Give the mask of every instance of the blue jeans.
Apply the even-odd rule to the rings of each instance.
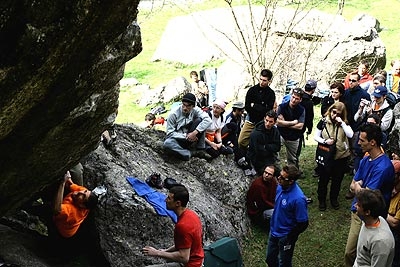
[[[292,267],[292,259],[294,251],[295,244],[297,239],[289,241],[288,243],[287,236],[281,237],[273,237],[270,233],[269,237],[267,250],[266,257],[266,261],[269,267]]]

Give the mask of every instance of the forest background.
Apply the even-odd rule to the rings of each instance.
[[[223,7],[228,7],[227,1],[219,0],[205,0],[203,1],[172,1],[149,8],[140,9],[138,20],[141,30],[143,49],[141,53],[126,64],[124,78],[134,78],[143,84],[149,84],[151,89],[159,86],[179,76],[188,77],[191,70],[199,70],[209,67],[217,67],[222,63],[217,61],[199,65],[186,65],[181,63],[162,61],[152,62],[151,59],[159,43],[162,34],[168,22],[172,17],[190,14],[191,12]],[[350,224],[350,207],[351,201],[343,198],[350,183],[352,176],[346,175],[342,185],[342,191],[339,199],[341,206],[339,210],[328,209],[324,212],[319,212],[317,200],[309,206],[310,225],[306,232],[301,235],[296,245],[293,266],[314,266],[335,267],[342,266],[345,245]],[[385,44],[387,57],[386,70],[390,70],[390,62],[395,59],[400,59],[400,51],[398,43],[400,38],[400,28],[398,24],[398,10],[400,10],[400,1],[394,0],[373,1],[369,0],[319,0],[307,2],[307,8],[313,8],[332,14],[338,14],[338,3],[344,3],[341,13],[347,20],[351,20],[357,15],[362,13],[370,15],[378,19],[383,30],[378,34]],[[265,267],[265,254],[268,236],[267,232],[253,227],[244,243],[242,254],[245,266],[260,267]],[[140,94],[129,87],[121,87],[119,112],[116,123],[139,123],[144,120],[144,116],[152,107],[140,107],[136,104]],[[310,135],[300,157],[300,166],[303,170],[306,178],[299,181],[304,193],[316,200],[316,192],[317,178],[312,177],[314,165],[315,143]],[[294,7],[299,3],[293,1],[279,1],[279,6]],[[316,116],[314,126],[320,118],[320,107],[316,105],[315,110]],[[247,5],[249,1],[235,1],[235,5]],[[280,157],[285,159],[284,150]]]

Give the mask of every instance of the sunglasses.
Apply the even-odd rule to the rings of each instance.
[[[350,79],[349,82],[358,82],[358,80],[352,79]]]
[[[337,110],[332,110],[332,112],[334,115],[341,116],[342,114],[336,111]]]
[[[280,180],[289,181],[290,179],[289,178],[285,178],[281,175],[279,175],[277,179]]]

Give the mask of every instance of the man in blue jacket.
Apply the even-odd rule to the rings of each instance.
[[[295,244],[300,233],[304,232],[308,226],[308,214],[306,197],[299,186],[296,181],[300,176],[300,172],[296,166],[292,165],[288,165],[283,168],[278,179],[279,184],[276,192],[274,211],[270,223],[270,232],[266,257],[266,261],[269,267],[287,267],[292,266],[292,261]]]

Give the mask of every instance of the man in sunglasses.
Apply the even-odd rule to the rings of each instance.
[[[370,102],[371,100],[369,93],[361,88],[359,85],[360,75],[356,72],[352,72],[349,77],[349,88],[346,88],[344,96],[344,102],[346,107],[347,113],[347,120],[354,133],[353,137],[350,141],[351,157],[351,161],[353,162],[355,157],[360,155],[357,155],[357,143],[359,132],[359,128],[362,123],[361,121],[355,121],[355,115],[358,111],[361,100],[368,101]],[[349,194],[347,198],[353,197]],[[351,168],[354,168],[354,165],[352,164]]]
[[[300,176],[300,172],[296,166],[292,165],[286,165],[282,170],[278,179],[279,186],[278,184],[275,200],[274,210],[270,222],[270,232],[266,257],[266,261],[269,267],[286,266],[292,266],[292,261],[295,244],[299,235],[307,229],[308,225],[308,214],[306,197],[299,186],[296,181]]]

